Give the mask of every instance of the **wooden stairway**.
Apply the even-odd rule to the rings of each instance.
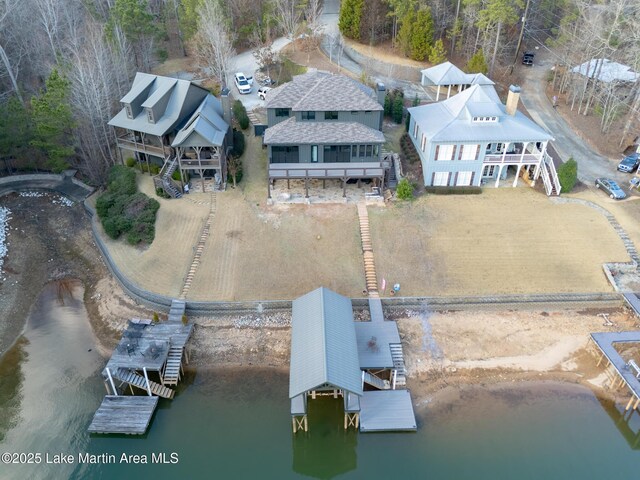
[[[117,368],[112,374],[115,379],[129,384],[139,388],[147,392],[147,385],[145,377],[132,370],[124,368]],[[151,393],[157,396],[169,399],[174,397],[174,391],[156,382],[149,380],[149,386]]]
[[[166,161],[160,173],[159,174],[160,184],[162,188],[170,197],[174,198],[178,198],[182,197],[182,193],[174,181],[172,177],[173,174],[177,168],[178,164],[177,156],[174,156]]]
[[[556,196],[560,195],[561,188],[557,174],[556,168],[552,158],[547,154],[545,154],[540,168],[542,169],[542,177],[546,192],[548,196]]]
[[[380,390],[389,390],[391,387],[389,380],[384,380],[366,371],[363,371],[363,382],[368,384]]]
[[[210,207],[210,211],[202,230],[197,245],[196,243],[195,253],[187,275],[179,298],[181,299],[185,299],[187,295],[194,278],[199,266],[202,254],[204,250],[206,242],[210,233],[211,226],[216,213],[217,204],[215,191],[211,192]]]
[[[402,345],[400,344],[390,344],[391,353],[394,366],[396,370],[396,387],[401,386],[406,386],[406,370],[404,360]]]
[[[171,347],[169,351],[163,376],[163,383],[166,385],[177,385],[181,376],[182,365],[183,349],[179,347]]]
[[[168,322],[182,322],[182,317],[185,313],[186,308],[186,304],[184,300],[174,299],[173,298],[168,317]]]
[[[367,209],[365,202],[359,202],[357,206],[364,262],[365,276],[367,291],[370,297],[378,298],[379,294],[377,286],[377,278],[376,274],[373,250],[371,242],[369,222]]]

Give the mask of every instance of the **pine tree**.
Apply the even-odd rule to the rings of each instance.
[[[445,51],[442,39],[438,39],[433,46],[429,54],[429,62],[433,65],[437,65],[443,63],[447,61],[446,51]]]
[[[413,34],[413,29],[416,18],[416,12],[413,10],[409,10],[402,19],[400,28],[398,34],[398,43],[402,51],[406,55],[411,55],[411,46]]]
[[[482,73],[486,75],[488,71],[488,66],[486,61],[484,55],[482,48],[480,48],[470,59],[466,65],[465,69],[467,73]]]
[[[33,127],[30,113],[16,96],[12,96],[8,101],[0,106],[0,157],[6,161],[11,159],[30,156],[28,151],[33,138]]]
[[[410,34],[411,38],[410,57],[415,60],[424,61],[429,54],[433,41],[434,25],[430,9],[427,7],[419,10],[416,15]]]
[[[394,122],[398,124],[402,124],[404,101],[402,94],[396,94],[393,103],[393,111],[392,113]]]
[[[364,0],[343,0],[340,9],[338,25],[341,33],[345,36],[356,40],[360,40],[360,25],[364,4]]]
[[[31,143],[35,147],[41,150],[47,159],[47,165],[53,171],[58,173],[69,167],[68,161],[75,151],[72,145],[72,131],[74,124],[72,113],[68,98],[70,83],[54,68],[46,82],[46,86],[39,96],[34,96],[31,101],[34,130],[34,138]]]

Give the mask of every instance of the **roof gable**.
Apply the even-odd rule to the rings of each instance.
[[[362,395],[361,377],[351,300],[326,288],[321,287],[293,301],[292,310],[290,378],[289,397],[291,398],[326,384],[357,394]]]

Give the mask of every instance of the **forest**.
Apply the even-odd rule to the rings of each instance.
[[[280,36],[306,39],[311,47],[316,49],[322,30],[319,22],[322,0],[0,0],[0,168],[6,171],[42,169],[58,172],[70,166],[78,168],[86,179],[97,184],[105,181],[107,169],[117,161],[113,133],[106,123],[119,108],[119,100],[128,89],[136,71],[148,72],[165,60],[187,56],[218,88],[227,82],[235,53],[254,48],[260,65],[272,61],[271,41]],[[548,81],[569,100],[571,108],[583,115],[598,115],[603,133],[611,130],[613,125],[620,126],[620,142],[637,131],[640,108],[640,82],[601,81],[604,58],[628,66],[633,71],[640,72],[640,1],[630,0],[342,0],[338,26],[345,37],[371,46],[389,42],[397,53],[433,65],[447,59],[498,78],[519,61],[515,52],[538,47],[551,53],[555,66]],[[595,59],[581,75],[571,72],[574,67]]]

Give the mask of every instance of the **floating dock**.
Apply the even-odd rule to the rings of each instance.
[[[140,435],[145,434],[158,403],[159,397],[155,396],[117,396],[107,395],[96,413],[92,422],[88,430],[91,433],[113,433],[136,435]]]
[[[181,322],[187,305],[183,300],[173,300],[168,321],[156,323],[146,319],[131,319],[111,357],[102,373],[107,393],[88,430],[92,433],[112,433],[145,434],[158,402],[158,397],[173,399],[175,392],[171,387],[177,386],[183,374],[183,365],[188,362],[188,355],[185,347],[193,331],[193,325]]]
[[[411,431],[416,431],[417,427],[410,394],[408,390],[386,390],[382,391],[365,391],[360,401],[360,432]]]

